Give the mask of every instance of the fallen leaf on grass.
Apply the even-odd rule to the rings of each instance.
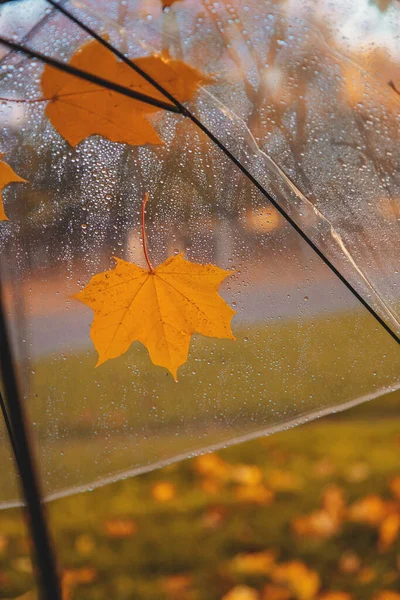
[[[376,579],[377,575],[377,571],[374,568],[370,567],[366,567],[362,569],[361,569],[357,577],[358,582],[363,585],[368,584],[372,582]]]
[[[259,600],[260,596],[256,589],[243,585],[238,585],[231,589],[227,594],[223,596],[221,600]]]
[[[117,264],[115,269],[95,275],[81,292],[74,297],[93,309],[94,317],[91,329],[91,338],[99,355],[97,366],[109,359],[121,356],[136,339],[145,345],[154,364],[167,368],[176,380],[178,368],[187,360],[191,336],[196,332],[209,337],[235,339],[231,331],[230,322],[235,312],[218,294],[218,289],[222,281],[233,273],[210,264],[202,265],[186,261],[181,253],[168,259],[151,271],[115,257]]]
[[[274,495],[272,491],[268,489],[263,485],[259,484],[260,485],[254,485],[238,486],[235,490],[235,497],[238,502],[253,504],[267,505],[271,503],[274,499]]]
[[[390,481],[389,485],[391,492],[396,499],[400,501],[400,476],[396,476]]]
[[[82,534],[77,537],[75,541],[75,548],[78,553],[82,556],[87,556],[91,554],[95,548],[95,541],[91,535],[87,534]]]
[[[177,574],[165,578],[162,583],[162,586],[167,594],[169,596],[175,600],[182,597],[185,597],[187,592],[189,591],[192,584],[192,578],[190,575],[182,574]]]
[[[226,480],[229,475],[229,465],[220,457],[217,454],[213,453],[200,456],[194,459],[193,465],[195,470],[198,474],[212,478]]]
[[[347,592],[335,591],[329,591],[325,593],[322,593],[324,594],[318,596],[317,600],[353,600],[353,595]]]
[[[76,569],[67,569],[63,572],[62,577],[62,600],[73,600],[73,592],[78,585],[90,583],[94,581],[96,577],[96,573],[95,569],[87,567]]]
[[[324,458],[318,461],[314,466],[313,473],[316,478],[321,479],[327,478],[332,476],[336,469],[336,466],[332,463],[330,459]]]
[[[340,523],[325,510],[319,510],[304,516],[294,517],[292,521],[292,529],[296,536],[303,537],[312,537],[318,539],[328,539],[339,532]]]
[[[366,480],[370,474],[370,467],[367,463],[363,462],[357,462],[348,467],[345,476],[348,482],[355,483],[359,483]]]
[[[343,553],[339,561],[339,568],[340,572],[347,574],[353,574],[357,572],[361,567],[361,559],[356,553],[351,551],[346,551],[348,552]]]
[[[82,567],[84,568],[72,569],[67,569],[63,571],[61,578],[61,590],[62,600],[73,600],[74,595],[73,593],[76,588],[77,587],[82,584],[87,584],[93,582],[96,578],[97,573],[95,569],[88,567]],[[21,596],[15,597],[11,600],[40,600],[41,596],[40,594],[40,598],[38,592],[35,588],[25,593]],[[4,599],[8,600],[12,599]]]
[[[377,495],[370,495],[356,502],[349,507],[348,513],[348,517],[350,521],[366,523],[373,526],[379,525],[387,516],[390,510],[390,505]]]
[[[95,580],[96,576],[96,569],[88,567],[82,567],[84,568],[72,569],[68,569],[64,570],[62,578],[64,582],[68,583],[68,585],[76,585],[82,583],[89,583]]]
[[[8,537],[4,535],[0,534],[0,555],[6,549],[9,543]]]
[[[9,577],[6,573],[1,570],[0,571],[0,586],[8,584],[10,578]],[[1,586],[0,588],[1,590]]]
[[[330,485],[325,488],[323,493],[322,502],[323,509],[334,519],[338,521],[342,520],[344,516],[346,507],[345,502],[343,489],[336,485]]]
[[[278,586],[273,584],[267,584],[263,589],[261,595],[261,600],[292,600],[293,596],[290,590],[285,587]]]
[[[93,582],[96,577],[96,573],[95,569],[87,567],[76,569],[67,569],[63,571],[61,578],[61,590],[62,600],[73,600],[74,595],[73,594],[75,588],[82,584],[87,584]],[[16,598],[14,596],[13,600],[39,600],[39,596],[37,590],[33,589]],[[8,600],[12,599],[4,599]]]
[[[396,582],[397,583],[397,587],[400,587],[398,584],[399,584],[400,578],[398,571],[394,569],[391,570],[386,572],[382,575],[382,579],[381,580],[383,585],[391,585]]]
[[[339,532],[345,513],[345,504],[343,490],[336,485],[331,485],[325,488],[322,499],[322,509],[315,511],[308,515],[300,516],[293,518],[292,523],[292,529],[296,535],[304,537],[313,537],[323,539],[328,539]]]
[[[104,528],[105,532],[109,537],[116,538],[125,538],[133,536],[137,531],[137,526],[135,522],[129,519],[113,519],[104,522]]]
[[[377,593],[377,594],[373,596],[373,600],[400,600],[400,593],[397,592],[392,590],[382,590],[378,592]]]
[[[205,478],[200,482],[199,486],[202,491],[207,494],[214,495],[215,495],[220,492],[222,485],[221,481],[219,480],[209,478]]]
[[[292,561],[275,566],[271,574],[271,579],[276,583],[285,584],[292,593],[300,600],[313,600],[320,588],[320,578],[317,572],[309,568],[303,563],[299,561]]]
[[[5,598],[4,600],[41,600],[38,598],[38,594],[36,590],[30,590],[21,596],[9,598]],[[65,600],[64,597],[63,600]]]
[[[0,160],[0,220],[8,220],[8,217],[6,216],[3,204],[2,193],[3,188],[9,184],[14,182],[21,183],[26,183],[26,180],[18,176],[10,166],[5,162]],[[0,152],[0,158],[3,156]]]
[[[57,131],[73,146],[90,135],[101,135],[112,141],[134,145],[163,143],[146,116],[161,109],[123,95],[46,65],[43,72],[41,83],[44,97],[49,100],[45,111],[47,116]],[[74,53],[69,64],[115,83],[165,102],[166,98],[130,67],[116,58],[108,49],[95,40],[85,44]],[[210,83],[211,79],[186,63],[173,59],[165,53],[136,59],[134,63],[182,102],[192,99],[200,84]]]
[[[166,481],[161,481],[154,484],[151,491],[153,499],[157,502],[161,503],[171,501],[176,495],[176,490],[175,485],[171,483]]]
[[[389,550],[397,538],[399,534],[400,530],[400,514],[394,513],[384,518],[380,525],[379,530],[379,539],[378,547],[381,552]]]
[[[202,518],[202,522],[203,526],[207,529],[215,529],[219,528],[223,524],[226,519],[227,515],[227,509],[223,506],[215,506],[207,509]]]
[[[275,564],[276,554],[268,551],[259,552],[243,554],[239,554],[236,556],[228,563],[231,570],[238,574],[255,575],[267,575]]]
[[[230,478],[234,481],[240,484],[252,486],[261,484],[262,478],[262,473],[259,467],[252,465],[239,464],[232,466],[230,474]]]
[[[300,490],[303,486],[303,481],[297,476],[290,472],[278,469],[274,469],[268,474],[267,479],[268,486],[275,491],[282,492],[292,492]]]

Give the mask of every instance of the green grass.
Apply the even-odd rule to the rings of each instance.
[[[235,584],[244,583],[260,590],[269,578],[233,572],[228,563],[238,554],[274,549],[280,562],[298,558],[320,574],[322,590],[339,589],[353,593],[353,597],[368,600],[377,589],[400,587],[399,540],[384,554],[377,552],[377,528],[346,522],[339,533],[327,541],[294,537],[290,523],[295,516],[318,509],[324,488],[332,482],[344,488],[348,504],[372,492],[388,498],[390,478],[399,473],[400,432],[399,391],[333,417],[223,450],[218,454],[229,464],[245,463],[259,467],[266,486],[270,471],[278,469],[300,480],[300,489],[278,493],[270,506],[237,501],[237,484],[231,480],[223,483],[215,493],[204,490],[194,462],[189,460],[89,492],[51,502],[49,509],[60,562],[65,569],[92,568],[93,582],[77,585],[72,600],[204,600],[220,600]],[[196,338],[192,345],[189,360],[182,368],[178,385],[165,371],[151,365],[146,350],[136,343],[126,355],[95,370],[94,352],[63,356],[36,364],[28,404],[41,449],[43,479],[48,490],[87,483],[120,470],[159,461],[212,444],[228,443],[244,433],[255,435],[274,424],[280,424],[370,393],[399,380],[399,354],[385,333],[378,330],[369,316],[353,315],[236,331],[238,342]],[[32,584],[24,524],[19,510],[0,511],[0,599],[24,592]],[[344,575],[338,567],[341,556],[349,550],[358,554],[362,569],[373,569],[373,578],[363,584],[361,575]],[[105,523],[117,519],[135,522],[136,534],[118,540],[105,531]],[[1,479],[2,497],[16,498],[16,487],[3,449]],[[172,483],[177,494],[164,504],[153,499],[152,486],[161,479]],[[176,575],[188,578],[188,590],[167,593],[167,583]]]
[[[37,432],[44,434],[56,419],[59,426],[70,426],[77,430],[76,410],[93,411],[100,418],[112,417],[116,404],[123,404],[124,416],[141,426],[149,426],[148,405],[152,400],[157,400],[157,411],[162,414],[162,425],[175,424],[183,417],[197,420],[199,411],[207,412],[207,402],[218,400],[218,409],[228,417],[236,412],[236,407],[245,399],[248,420],[265,411],[265,399],[276,413],[286,410],[286,403],[296,406],[293,413],[299,414],[324,407],[332,402],[343,403],[359,395],[366,394],[397,381],[400,361],[396,346],[383,330],[378,329],[370,316],[363,313],[352,313],[334,317],[300,321],[290,321],[286,323],[236,329],[237,342],[195,336],[187,363],[180,368],[178,385],[166,370],[152,365],[145,348],[136,342],[126,354],[95,369],[96,352],[63,355],[51,361],[43,360],[33,367],[36,372],[31,393],[34,397],[38,415]]]
[[[326,419],[292,430],[229,448],[218,453],[233,468],[239,464],[255,465],[260,468],[264,481],[268,482],[271,471],[278,469],[295,477],[300,483],[299,489],[277,492],[275,500],[268,506],[238,502],[236,495],[238,484],[232,481],[224,482],[217,493],[204,490],[201,484],[204,479],[198,472],[194,461],[189,460],[90,492],[55,501],[48,506],[60,561],[65,568],[91,567],[95,581],[77,586],[73,596],[74,600],[96,600],[112,598],[116,600],[160,600],[174,597],[202,600],[218,600],[236,584],[243,583],[261,590],[269,576],[235,573],[228,564],[237,554],[270,550],[276,551],[279,563],[294,559],[300,560],[319,573],[322,590],[338,589],[351,592],[354,598],[368,600],[378,589],[400,589],[400,537],[385,554],[377,551],[377,529],[364,524],[345,522],[341,531],[329,540],[296,537],[291,530],[291,519],[300,514],[306,514],[319,507],[321,495],[328,484],[335,483],[344,489],[348,505],[370,493],[390,497],[389,484],[392,477],[399,475],[400,419],[384,417],[386,401],[378,400],[381,419],[368,420],[365,409],[356,408],[348,413],[349,418]],[[30,574],[25,572],[27,551],[23,538],[24,527],[18,510],[0,512],[0,531],[9,543],[0,556],[0,576],[8,583],[0,588],[0,597],[7,597],[30,586]],[[348,551],[355,553],[361,560],[360,571],[372,568],[373,580],[361,584],[360,575],[342,573],[339,567],[340,558]],[[105,522],[115,519],[133,521],[137,527],[136,534],[116,540],[105,531]],[[152,486],[159,481],[167,481],[175,486],[176,496],[165,502],[158,502],[152,496]],[[189,589],[181,595],[167,595],[167,583],[175,575],[189,577]],[[398,396],[387,400],[390,412],[400,405]],[[221,514],[221,521],[209,521],[212,513]]]
[[[180,369],[178,384],[165,370],[151,364],[146,349],[137,342],[125,355],[95,369],[95,352],[69,354],[39,361],[34,367],[35,374],[30,383],[28,407],[40,443],[45,489],[51,491],[98,482],[104,477],[149,465],[161,464],[183,454],[188,455],[208,447],[231,443],[244,435],[251,437],[275,427],[282,428],[290,420],[303,420],[309,415],[333,408],[398,382],[400,363],[398,349],[385,332],[378,329],[372,318],[360,312],[341,316],[236,329],[237,342],[200,337],[193,339],[188,362]],[[7,493],[5,500],[15,497],[15,482],[4,469],[0,474],[0,485]],[[0,459],[6,461],[3,449]],[[374,410],[379,413],[379,403]]]

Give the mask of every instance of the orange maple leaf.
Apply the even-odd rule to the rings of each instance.
[[[0,220],[9,220],[5,213],[1,193],[4,187],[10,183],[15,182],[25,183],[26,180],[18,176],[10,166],[4,161],[0,161]],[[0,154],[0,158],[3,156]]]
[[[101,135],[112,141],[133,145],[154,144],[162,144],[161,140],[146,116],[161,109],[123,95],[46,65],[43,72],[41,83],[44,96],[49,102],[46,107],[46,114],[57,131],[73,146],[90,135]],[[71,65],[138,92],[143,93],[156,99],[166,101],[165,97],[130,67],[117,59],[108,49],[95,40],[85,44],[74,53],[70,61]],[[135,64],[152,77],[177,99],[182,102],[190,100],[201,84],[211,83],[211,79],[193,67],[181,61],[172,59],[168,54],[157,54],[136,59]]]
[[[235,339],[231,331],[230,322],[235,312],[217,293],[220,283],[232,273],[210,264],[204,265],[189,262],[180,254],[169,259],[151,271],[118,258],[115,269],[95,275],[76,298],[94,310],[94,318],[91,328],[91,338],[99,355],[97,366],[109,359],[117,357],[124,353],[134,341],[138,340],[146,346],[153,364],[168,368],[176,380],[178,367],[187,361],[191,335],[196,332],[211,337]]]
[[[126,351],[134,341],[139,340],[148,350],[153,364],[167,368],[177,380],[177,369],[187,360],[191,336],[196,332],[209,337],[235,339],[231,330],[230,323],[235,312],[218,293],[218,289],[223,280],[233,273],[210,264],[203,265],[190,262],[183,258],[183,253],[169,258],[156,268],[152,268],[147,251],[145,229],[145,208],[148,198],[146,193],[142,205],[142,229],[143,249],[148,269],[144,269],[134,264],[115,257],[117,264],[114,269],[93,276],[84,289],[74,297],[93,309],[94,317],[91,329],[91,338],[99,355],[96,367],[109,359],[118,357]]]

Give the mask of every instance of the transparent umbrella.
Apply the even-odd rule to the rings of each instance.
[[[69,5],[29,0],[2,7],[1,35],[18,46],[4,48],[1,64],[2,156],[27,183],[10,184],[3,193],[8,220],[0,223],[1,275],[14,360],[37,452],[40,478],[47,499],[92,488],[216,448],[280,430],[376,397],[400,388],[400,315],[399,252],[400,248],[399,97],[397,89],[399,13],[395,6],[356,5],[320,3],[316,11],[306,2],[218,2],[186,0],[164,8],[160,2],[76,2]],[[153,265],[183,251],[190,262],[214,265],[233,272],[221,285],[220,294],[236,312],[231,325],[236,341],[193,335],[187,362],[180,369],[177,383],[168,371],[152,363],[144,345],[135,341],[126,353],[95,368],[97,358],[89,333],[94,311],[73,298],[94,275],[114,268],[113,256],[145,267],[140,210],[145,193],[149,194],[146,218],[147,246]],[[133,60],[158,53],[196,68],[209,78],[183,109],[172,91],[162,99],[176,110],[155,110],[151,122],[162,144],[125,144],[94,134],[72,147],[59,133],[44,111],[46,104],[40,82],[43,66],[39,53],[64,64],[96,32],[119,60]],[[4,507],[18,504],[17,482],[7,438],[0,425],[2,465],[0,501]],[[103,68],[100,59],[87,71],[101,77]],[[34,53],[28,56],[16,51],[21,44]]]

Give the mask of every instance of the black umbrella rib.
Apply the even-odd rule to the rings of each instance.
[[[74,15],[66,8],[53,0],[45,0],[53,7],[62,14],[106,48],[116,56],[129,67],[135,71],[174,105],[178,109],[180,113],[188,117],[190,113],[184,105],[176,99],[174,95],[169,92],[151,76],[146,73],[143,69],[136,64],[124,54],[94,30]]]
[[[0,283],[0,372],[6,403],[0,396],[0,405],[14,454],[15,461],[19,471],[22,490],[26,502],[29,518],[28,522],[36,552],[36,560],[43,600],[61,600],[61,589],[50,535],[42,502],[39,482],[31,442],[29,437],[24,408],[18,387],[17,378],[6,321],[6,316],[3,298],[1,282]]]
[[[38,52],[0,36],[0,44],[4,45],[12,50],[20,52],[31,58],[37,59],[44,63],[64,72],[76,77],[131,98],[144,103],[149,104],[163,110],[175,113],[182,113],[181,109],[176,106],[121,85],[88,72]]]
[[[16,464],[17,462],[18,471],[21,472],[18,448],[18,444],[13,432],[10,419],[8,415],[7,408],[3,395],[0,390],[0,408],[5,424],[7,433],[12,449]]]
[[[48,3],[109,50],[132,69],[140,75],[176,107],[180,113],[192,121],[235,165],[256,187],[269,201],[329,268],[395,341],[400,345],[400,337],[380,316],[329,259],[307,235],[303,230],[280,205],[274,198],[233,154],[197,117],[159,83],[139,67],[124,54],[90,27],[74,15],[67,9],[54,0],[46,0]]]

